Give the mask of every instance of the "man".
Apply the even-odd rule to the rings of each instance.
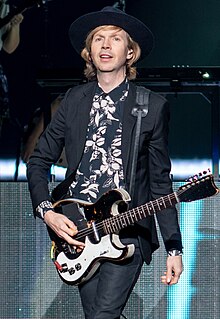
[[[10,22],[0,28],[0,52],[2,49],[9,54],[13,53],[19,45],[20,39],[20,24],[23,20],[23,16],[24,15],[20,14],[13,16]],[[1,134],[1,126],[3,118],[9,116],[8,112],[9,112],[8,90],[7,79],[3,71],[1,64],[1,59],[0,62],[0,136]],[[9,5],[7,5],[5,0],[0,0],[0,19],[6,17],[9,12]]]
[[[76,225],[64,215],[54,212],[48,190],[47,175],[51,165],[58,160],[64,146],[65,146],[67,164],[67,176],[75,176],[69,188],[67,196],[93,203],[108,191],[115,188],[128,190],[131,179],[130,174],[132,159],[136,120],[131,111],[135,105],[136,86],[130,81],[136,77],[136,70],[133,64],[140,58],[147,56],[153,48],[153,36],[150,30],[139,20],[113,7],[106,7],[100,11],[87,14],[74,21],[70,28],[70,39],[73,46],[86,62],[85,74],[90,82],[69,90],[66,94],[51,122],[41,138],[27,165],[27,174],[35,215],[43,219],[46,225],[59,237],[70,244],[79,252],[85,249],[85,243],[74,238],[78,231]],[[111,319],[119,318],[138,278],[144,261],[150,263],[152,254],[158,246],[154,217],[150,216],[120,232],[120,239],[123,244],[135,244],[135,250],[132,256],[120,262],[104,261],[91,278],[78,285],[85,316],[90,319]],[[151,91],[149,99],[149,108],[147,116],[142,119],[134,192],[131,201],[130,207],[135,207],[172,192],[172,184],[170,178],[170,161],[167,148],[169,112],[166,100]],[[160,278],[164,284],[177,284],[182,270],[182,245],[176,210],[174,207],[165,210],[157,215],[160,228],[168,255],[165,274]]]

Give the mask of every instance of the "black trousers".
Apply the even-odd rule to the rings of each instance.
[[[119,319],[128,299],[139,277],[143,263],[143,259],[139,247],[136,247],[134,255],[120,263],[105,261],[99,268],[98,272],[86,282],[80,285],[79,286],[79,291],[85,316],[86,319]]]

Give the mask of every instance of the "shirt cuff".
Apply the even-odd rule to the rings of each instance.
[[[41,202],[37,207],[36,209],[37,215],[43,219],[44,219],[44,216],[47,211],[51,210],[55,211],[54,210],[52,203],[49,201],[48,200]]]
[[[170,240],[166,242],[165,245],[166,251],[169,252],[169,251],[174,250],[174,249],[180,251],[181,253],[183,249],[182,242],[181,240]]]

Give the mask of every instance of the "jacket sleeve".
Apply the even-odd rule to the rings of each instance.
[[[46,201],[50,201],[50,196],[48,186],[49,179],[50,173],[50,169],[53,164],[57,162],[63,149],[64,144],[65,124],[65,115],[66,101],[68,96],[68,92],[67,92],[57,111],[53,117],[51,121],[41,136],[37,145],[34,151],[27,164],[27,177],[29,189],[33,206],[34,214],[36,214],[36,208],[41,202]]]
[[[169,119],[170,115],[169,110],[169,105],[165,99],[161,102],[157,104],[154,127],[151,138],[149,142],[149,168],[150,188],[150,192],[152,199],[156,199],[163,196],[173,193],[172,182],[170,176],[171,164],[169,156],[168,147]],[[182,243],[181,236],[176,207],[172,207],[164,210],[156,214],[157,219],[165,247],[167,251],[173,248],[175,249],[182,250]]]

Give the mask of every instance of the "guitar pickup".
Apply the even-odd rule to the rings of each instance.
[[[91,222],[91,223],[93,230],[95,241],[98,242],[100,241],[100,237],[98,232],[96,226],[95,222]]]

